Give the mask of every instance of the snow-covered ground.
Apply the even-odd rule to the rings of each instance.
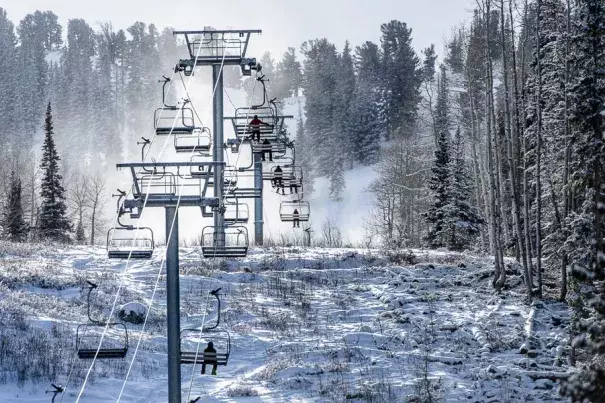
[[[555,379],[567,376],[568,306],[548,301],[524,304],[519,274],[509,266],[509,283],[517,285],[496,296],[491,286],[493,266],[490,258],[440,251],[382,252],[374,250],[332,249],[254,248],[248,258],[231,261],[202,259],[197,248],[181,248],[181,328],[200,327],[205,308],[208,322],[215,320],[216,306],[212,298],[207,305],[207,291],[221,287],[224,294],[221,329],[230,333],[232,348],[228,366],[218,368],[218,376],[200,375],[200,367],[182,366],[183,400],[200,396],[200,401],[335,402],[344,401],[421,402],[428,393],[445,401],[491,402],[559,401]],[[117,306],[135,301],[149,303],[164,249],[157,249],[151,261],[126,261],[108,260],[101,248],[22,246],[0,243],[0,402],[48,402],[51,396],[45,393],[51,382],[66,385],[68,390],[55,401],[75,402],[91,361],[75,359],[74,334],[77,324],[86,322],[86,294],[79,289],[87,279],[99,284],[99,292],[94,294],[93,313],[108,312],[119,284],[125,285]],[[121,400],[125,402],[167,402],[165,290],[162,276],[151,314]],[[129,323],[130,349],[125,359],[97,361],[80,402],[111,402],[118,397],[142,327]],[[193,336],[183,339],[184,348],[196,350]],[[115,343],[119,335],[112,331],[107,343]],[[217,338],[215,343],[220,352],[222,341]]]

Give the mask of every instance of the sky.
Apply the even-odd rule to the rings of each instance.
[[[61,24],[65,27],[69,18],[83,18],[96,29],[100,22],[110,21],[116,29],[125,29],[136,21],[155,24],[160,29],[169,26],[179,30],[198,30],[210,25],[218,29],[262,29],[264,34],[251,40],[248,56],[260,58],[263,52],[269,50],[277,59],[290,45],[298,49],[305,40],[325,37],[342,49],[347,38],[354,47],[368,40],[379,42],[381,24],[394,19],[405,22],[412,28],[415,48],[419,51],[433,43],[441,56],[443,48],[443,40],[451,34],[453,27],[468,19],[474,0],[265,0],[261,2],[237,0],[182,0],[170,1],[148,0],[10,0],[2,6],[7,12],[10,19],[16,23],[29,13],[39,10],[50,10],[59,16]]]

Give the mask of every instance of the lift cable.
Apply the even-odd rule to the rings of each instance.
[[[135,360],[142,340],[142,337],[145,332],[146,324],[152,307],[154,302],[155,296],[160,280],[162,272],[162,268],[164,265],[166,256],[164,253],[160,266],[150,301],[142,327],[139,335],[133,356],[129,365],[129,367],[116,402],[120,402]],[[175,215],[171,224],[166,250],[168,249],[168,245],[170,241],[172,232],[174,229],[174,225],[178,217],[178,213]],[[179,187],[179,193],[176,206],[177,212],[180,204],[184,182]],[[224,54],[221,63],[219,75],[223,73],[224,62],[226,54]],[[213,100],[218,86],[216,85],[213,90],[212,96],[209,102],[210,105]],[[197,65],[197,59],[202,48],[200,45],[195,61],[194,65]],[[191,76],[187,84],[190,87],[193,75]],[[193,155],[195,152],[195,148],[191,153]]]
[[[97,358],[100,349],[108,329],[110,321],[108,320],[101,335],[96,352],[89,367],[82,386],[76,400],[76,403],[80,401]],[[161,150],[158,156],[158,160],[163,155],[177,122],[178,118],[178,114],[176,114],[171,129]],[[108,318],[111,318],[114,314],[118,299],[121,292],[124,287],[124,283],[122,282],[117,289],[110,313],[109,314]],[[128,257],[124,271],[124,274],[127,274],[132,253],[132,249]],[[143,205],[143,209],[145,208],[148,197],[151,190],[151,186],[148,186],[144,203]],[[140,226],[140,222],[142,219],[142,214],[137,221],[137,230],[135,234],[135,241],[138,234],[138,229]],[[185,103],[184,102],[180,109],[184,108]],[[161,272],[161,265],[160,270]]]
[[[73,374],[73,369],[77,360],[74,358],[77,356],[77,352],[75,352],[72,361],[66,382],[64,387],[62,387],[62,392],[61,398],[58,402],[62,403],[64,396]],[[99,346],[91,364],[91,369],[94,364],[97,355],[100,348],[102,344],[103,339],[107,329],[107,326],[106,326],[100,340]],[[138,218],[134,239],[136,241],[138,235],[138,231],[142,217]],[[126,262],[125,273],[127,272],[130,258],[132,253],[132,249]],[[170,80],[170,84],[168,85],[168,89],[167,94],[169,93],[172,83],[172,78],[175,74],[173,73]],[[156,134],[154,129],[154,133],[149,143],[151,145],[155,138]],[[113,227],[115,227],[118,221],[118,215],[114,221]],[[149,148],[146,153],[143,157],[143,161],[146,158],[149,152]],[[122,207],[124,202],[122,200],[122,204],[118,207],[118,211],[120,211]],[[128,195],[132,194],[132,189],[130,189],[127,194]],[[110,243],[114,236],[112,233],[112,239],[109,240]],[[109,318],[112,316],[110,314]]]

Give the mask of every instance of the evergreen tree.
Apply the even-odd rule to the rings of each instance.
[[[312,194],[314,190],[313,186],[315,174],[314,176],[313,167],[312,148],[305,130],[302,111],[299,103],[296,138],[296,163],[300,165],[303,173],[303,185],[305,194]]]
[[[575,209],[569,217],[570,235],[565,245],[573,264],[573,277],[584,284],[578,291],[580,302],[575,304],[586,308],[586,319],[577,321],[576,325],[582,333],[574,341],[573,347],[586,350],[587,361],[579,373],[572,376],[562,391],[576,402],[590,401],[595,402],[602,401],[605,394],[605,385],[602,381],[605,377],[605,248],[603,239],[605,224],[605,188],[604,184],[605,150],[603,135],[604,126],[602,113],[605,109],[605,3],[601,0],[583,0],[578,2],[577,13],[572,41],[572,64],[574,79],[570,94],[571,116],[575,130],[574,143],[573,173],[570,181]]]
[[[333,172],[339,161],[333,158],[337,149],[333,148],[337,145],[334,139],[337,134],[334,129],[334,122],[337,84],[338,64],[338,57],[335,46],[325,39],[306,41],[302,46],[301,52],[306,56],[304,71],[303,87],[305,94],[305,114],[306,118],[305,127],[305,133],[312,148],[311,152],[314,157],[314,171],[320,176],[328,176]]]
[[[379,160],[380,140],[384,132],[384,128],[380,120],[380,101],[381,97],[380,84],[380,51],[377,45],[369,41],[356,48],[355,63],[357,78],[351,109],[351,122],[350,137],[352,141],[355,160],[363,165],[373,165]]]
[[[66,216],[67,207],[65,201],[65,190],[62,184],[62,177],[59,173],[59,167],[58,162],[60,159],[57,153],[53,137],[54,132],[51,105],[50,102],[47,107],[44,129],[45,133],[45,138],[43,146],[43,154],[41,164],[41,168],[43,172],[41,187],[41,203],[38,221],[38,232],[41,237],[45,239],[62,242],[69,241],[68,231],[71,231],[71,226]]]
[[[36,122],[40,121],[46,96],[47,65],[45,48],[47,38],[46,27],[41,24],[42,19],[38,11],[36,14],[27,14],[18,26],[17,31],[19,37],[18,58],[18,66],[14,70],[18,71],[20,77],[27,77],[27,79],[18,80],[18,101],[14,103],[19,107],[19,122],[20,145],[31,143],[37,127]]]
[[[454,135],[453,154],[453,158],[451,172],[452,177],[450,193],[451,197],[449,212],[450,216],[448,220],[451,226],[451,230],[450,237],[448,241],[448,247],[453,250],[463,250],[473,244],[474,241],[480,231],[480,227],[484,222],[481,218],[476,208],[471,204],[472,196],[474,191],[468,167],[465,161],[465,149],[464,138],[459,127]]]
[[[7,145],[12,143],[15,134],[19,124],[19,113],[18,108],[22,102],[16,102],[18,89],[20,84],[17,76],[18,69],[15,67],[17,63],[17,39],[14,30],[14,25],[8,18],[5,10],[0,7],[0,71],[2,71],[2,84],[0,87],[0,116],[2,120],[0,127],[0,144]],[[7,151],[4,146],[1,152]]]
[[[381,38],[383,63],[382,78],[384,105],[383,118],[385,122],[387,139],[394,135],[409,136],[413,131],[416,125],[417,110],[420,99],[421,72],[419,68],[420,62],[412,45],[412,30],[403,22],[394,20],[381,26],[382,37]]]
[[[280,93],[276,93],[276,96],[281,97],[297,97],[302,84],[302,78],[301,65],[296,56],[296,49],[290,46],[287,51],[284,53],[282,61],[279,63],[277,68],[278,72]]]
[[[447,245],[451,238],[451,233],[452,199],[451,192],[452,186],[450,129],[448,96],[445,67],[441,65],[441,71],[436,104],[436,118],[437,148],[435,152],[435,160],[428,186],[434,196],[434,201],[425,216],[429,224],[429,229],[426,240],[430,247],[442,247]]]
[[[10,240],[18,242],[24,241],[27,235],[28,229],[26,222],[25,224],[22,202],[22,189],[21,180],[12,172],[11,174],[10,187],[4,219],[4,229]]]
[[[340,151],[334,154],[341,154],[337,158],[342,159],[342,166],[349,169],[353,168],[355,157],[355,151],[358,146],[351,134],[353,129],[351,108],[354,97],[356,82],[352,55],[350,46],[347,40],[342,53],[338,59],[338,71],[335,97],[336,101],[334,109],[333,123],[335,126],[334,130],[337,136],[335,143],[335,149]]]

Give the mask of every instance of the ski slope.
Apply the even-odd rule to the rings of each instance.
[[[201,375],[199,366],[192,373],[192,366],[182,366],[183,402],[191,385],[191,398],[200,396],[202,402],[264,402],[419,401],[428,392],[444,401],[499,402],[558,402],[556,379],[567,377],[569,370],[566,359],[570,311],[566,305],[548,301],[524,304],[520,273],[509,263],[509,283],[515,286],[496,296],[492,288],[492,258],[440,251],[382,252],[378,250],[298,248],[253,249],[248,258],[235,261],[201,259],[198,248],[181,248],[181,328],[201,326],[204,311],[211,322],[217,313],[213,300],[206,304],[207,291],[220,287],[224,291],[221,329],[230,332],[233,351],[227,367],[219,367],[217,376]],[[53,382],[65,385],[73,361],[73,369],[62,402],[75,402],[90,362],[74,360],[74,332],[77,324],[86,322],[85,294],[79,290],[87,279],[100,284],[92,311],[107,314],[119,283],[125,285],[119,304],[135,301],[149,303],[164,249],[157,249],[150,261],[109,261],[101,248],[24,246],[0,242],[0,336],[5,343],[0,352],[0,402],[48,402],[51,396],[43,392]],[[121,402],[167,402],[165,300],[163,277]],[[116,402],[142,326],[129,324],[131,348],[125,360],[97,361],[80,402]],[[182,343],[193,346],[189,338]]]

